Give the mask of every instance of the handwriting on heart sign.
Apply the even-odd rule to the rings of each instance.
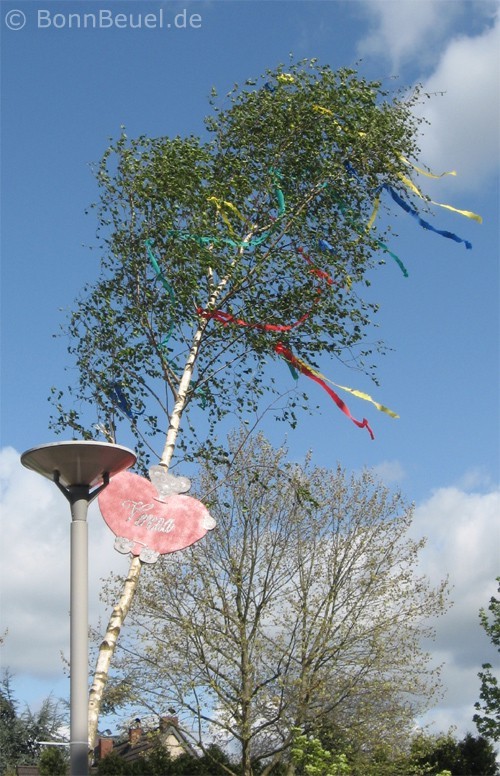
[[[161,467],[152,467],[150,473],[157,486],[144,477],[128,472],[122,472],[113,477],[108,485],[98,497],[99,508],[105,521],[116,537],[114,546],[117,551],[138,556],[143,562],[152,563],[156,561],[160,554],[172,553],[187,547],[204,537],[208,530],[212,530],[216,523],[202,503],[194,498],[178,492],[190,488],[190,482],[185,478],[176,478],[165,473],[153,471]]]

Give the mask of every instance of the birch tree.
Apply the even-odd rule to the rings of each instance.
[[[384,346],[368,337],[378,305],[364,298],[370,269],[387,261],[407,271],[387,245],[388,239],[375,216],[381,190],[403,191],[416,210],[425,201],[407,184],[418,152],[412,106],[418,95],[403,100],[345,68],[335,72],[313,60],[278,68],[235,88],[221,100],[213,93],[204,137],[127,137],[125,132],[109,146],[95,172],[101,195],[95,206],[102,263],[99,279],[86,285],[64,329],[74,365],[69,386],[51,389],[56,410],[51,427],[89,439],[103,436],[109,441],[128,442],[131,431],[143,470],[159,462],[165,471],[178,462],[228,455],[213,444],[218,423],[230,413],[240,418],[262,411],[265,392],[277,416],[295,425],[299,406],[307,406],[305,394],[293,382],[299,372],[322,384],[344,413],[350,410],[314,370],[315,360],[324,352],[375,377],[376,355]],[[142,561],[133,557],[120,597],[113,609],[99,655],[90,694],[90,741],[92,745],[111,659],[140,576]],[[267,369],[273,360],[284,365],[282,382]],[[371,431],[367,418],[353,422]]]
[[[399,494],[392,494],[367,471],[349,478],[341,469],[333,471],[287,464],[284,450],[275,451],[261,435],[244,446],[230,468],[205,462],[200,491],[218,522],[218,534],[154,567],[141,584],[133,604],[125,657],[115,682],[130,689],[132,701],[158,713],[168,704],[199,721],[199,746],[218,730],[222,740],[236,746],[243,774],[268,773],[282,761],[293,773],[289,752],[299,729],[306,734],[333,723],[341,736],[362,742],[365,753],[381,744],[403,748],[409,739],[415,714],[429,703],[438,687],[437,674],[420,646],[422,638],[432,633],[429,620],[446,609],[446,582],[433,589],[418,573],[417,561],[424,542],[408,538],[413,513]],[[241,438],[235,438],[234,449],[241,448]]]

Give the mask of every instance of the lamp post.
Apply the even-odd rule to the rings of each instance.
[[[21,455],[22,464],[54,482],[69,502],[71,511],[70,594],[70,776],[88,776],[88,537],[87,520],[88,504],[108,485],[110,477],[132,466],[136,460],[135,454],[127,448],[109,443],[89,441],[73,441],[47,444],[28,450]]]

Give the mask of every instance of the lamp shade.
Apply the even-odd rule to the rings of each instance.
[[[59,473],[59,483],[65,487],[79,485],[92,487],[102,483],[104,474],[113,475],[130,467],[136,462],[136,455],[129,449],[119,445],[104,442],[76,441],[49,443],[30,449],[21,455],[21,461],[24,466],[54,481],[55,474]]]

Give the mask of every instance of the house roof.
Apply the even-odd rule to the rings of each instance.
[[[193,756],[197,756],[197,752],[192,746],[186,737],[179,728],[176,721],[168,721],[165,719],[161,721],[160,729],[153,732],[145,732],[140,727],[129,730],[129,740],[114,745],[112,751],[128,762],[136,761],[140,757],[147,753],[160,744],[170,751],[173,757],[177,756],[182,753],[182,750]]]

